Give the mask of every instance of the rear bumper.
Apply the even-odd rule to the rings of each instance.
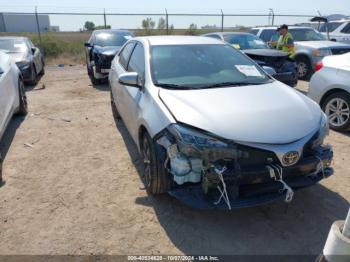
[[[281,200],[285,198],[286,194],[281,183],[271,178],[267,168],[261,168],[257,169],[253,168],[248,170],[242,170],[239,177],[229,177],[224,175],[224,179],[228,190],[228,195],[230,202],[232,208],[237,208],[250,207],[269,203],[277,200]],[[294,191],[303,188],[311,186],[323,179],[333,175],[333,170],[330,166],[333,156],[333,152],[331,148],[322,148],[313,156],[302,159],[297,165],[289,167],[282,168],[283,172],[283,179]],[[209,194],[204,194],[200,184],[190,184],[185,186],[179,187],[172,190],[168,193],[188,205],[195,208],[202,209],[214,209],[212,208],[224,209],[228,208],[224,201],[214,204],[220,197],[219,191],[215,190]],[[315,173],[321,159],[324,167],[323,171]]]

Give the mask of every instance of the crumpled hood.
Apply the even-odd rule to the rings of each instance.
[[[296,46],[304,46],[314,48],[329,48],[346,47],[350,48],[350,46],[349,44],[336,42],[330,41],[298,41],[300,42],[296,42]]]
[[[281,144],[290,143],[298,140],[317,130],[319,127],[321,116],[321,111],[318,105],[304,95],[293,89],[277,81],[268,84],[248,86],[194,90],[174,90],[160,89],[159,94],[160,98],[174,116],[177,121],[208,131],[223,138],[244,142],[248,142],[274,144]]]
[[[27,54],[25,53],[8,53],[8,54],[15,63],[26,60],[27,56]]]
[[[121,46],[103,46],[105,47],[99,46],[94,46],[94,51],[95,53],[99,53],[107,56],[116,55],[119,50],[120,50]]]
[[[243,52],[249,56],[250,55],[258,56],[271,57],[286,57],[289,55],[284,52],[276,50],[270,49],[247,49],[241,51]]]

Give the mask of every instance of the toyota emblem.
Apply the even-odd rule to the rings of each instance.
[[[291,151],[285,154],[284,155],[282,159],[284,165],[288,166],[293,165],[297,163],[299,159],[299,152],[295,151]]]

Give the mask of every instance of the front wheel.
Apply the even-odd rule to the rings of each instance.
[[[141,151],[143,164],[144,165],[143,180],[147,191],[152,194],[159,194],[167,192],[170,188],[170,179],[169,175],[167,171],[164,167],[164,160],[162,156],[164,152],[160,151],[162,150],[158,144],[152,140],[148,133],[145,133],[143,136],[141,143],[142,143]]]
[[[313,72],[311,63],[309,59],[305,57],[298,57],[300,58],[296,58],[297,68],[298,78],[304,80],[310,80],[312,73]]]
[[[37,84],[38,80],[37,73],[36,69],[34,65],[32,65],[31,68],[31,77],[29,83],[29,85],[33,85],[33,86]]]
[[[327,115],[329,119],[329,124],[331,128],[337,131],[346,131],[350,129],[350,94],[346,92],[338,92],[333,94],[326,98],[325,102],[323,104],[323,110]]]

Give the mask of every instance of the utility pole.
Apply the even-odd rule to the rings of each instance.
[[[42,41],[40,29],[39,19],[37,10],[37,6],[35,6],[35,13],[37,28],[39,39],[40,45],[42,45]]]
[[[168,36],[169,34],[169,24],[168,21],[169,23],[168,18],[168,14],[167,9],[165,9],[166,23],[166,32]]]
[[[225,31],[224,30],[224,14],[222,8],[221,10],[221,32]]]
[[[104,14],[103,12],[104,20],[104,28],[107,29],[106,17],[105,8],[104,9]]]

